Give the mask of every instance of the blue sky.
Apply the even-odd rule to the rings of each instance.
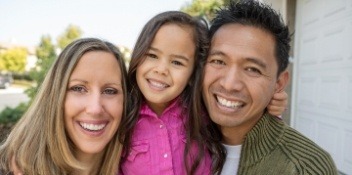
[[[140,31],[146,22],[155,15],[161,12],[169,10],[178,10],[184,5],[191,2],[191,0],[0,0],[0,43],[7,43],[11,42],[15,44],[30,46],[37,46],[42,35],[50,35],[55,43],[58,36],[66,29],[69,24],[77,25],[83,30],[83,37],[96,37],[110,41],[115,44],[125,46],[132,48],[138,36]]]

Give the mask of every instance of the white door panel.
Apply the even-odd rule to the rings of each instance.
[[[294,58],[294,97],[292,121],[294,127],[317,143],[331,154],[339,170],[344,173],[352,175],[352,0],[298,0],[297,4]]]

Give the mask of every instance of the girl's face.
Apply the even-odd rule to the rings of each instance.
[[[81,58],[70,77],[67,89],[64,107],[65,117],[65,129],[75,146],[78,159],[85,157],[86,158],[92,157],[94,154],[101,153],[115,134],[119,126],[123,111],[123,100],[124,100],[122,84],[121,71],[118,63],[114,55],[110,53],[102,51],[92,51],[84,54]]]
[[[164,24],[158,31],[148,51],[145,56],[145,60],[138,67],[136,71],[136,77],[138,85],[147,102],[152,109],[159,115],[161,114],[171,101],[180,95],[186,86],[192,73],[194,66],[195,48],[195,44],[193,40],[193,31],[191,27],[182,25],[170,24]]]

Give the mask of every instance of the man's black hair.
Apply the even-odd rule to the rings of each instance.
[[[288,65],[288,60],[291,40],[288,27],[284,23],[279,13],[278,13],[268,5],[257,1],[251,0],[241,1],[237,3],[233,1],[229,2],[231,3],[218,11],[216,17],[212,20],[212,24],[210,28],[209,37],[211,39],[220,27],[226,24],[238,24],[260,28],[269,33],[274,37],[276,43],[275,54],[278,65],[278,75],[286,69]]]

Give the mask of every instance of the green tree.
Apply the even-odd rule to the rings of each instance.
[[[192,2],[185,5],[186,6],[181,7],[181,11],[185,12],[193,16],[200,16],[204,18],[208,21],[210,21],[214,18],[216,10],[217,10],[223,6],[229,4],[231,1],[236,2],[241,1],[239,0],[193,0]]]
[[[11,72],[23,73],[25,71],[25,67],[27,59],[27,55],[28,55],[27,49],[23,48],[11,48],[13,49],[9,49],[0,54],[0,70]]]
[[[23,115],[24,111],[26,111],[29,104],[33,99],[42,83],[47,72],[56,58],[57,56],[56,51],[58,47],[62,49],[65,47],[71,42],[81,36],[82,32],[77,26],[70,25],[63,34],[59,36],[57,40],[58,46],[53,45],[51,36],[47,35],[42,36],[39,44],[36,49],[36,55],[38,59],[35,67],[29,73],[30,77],[35,81],[35,85],[25,91],[30,99],[30,102],[21,104],[14,108],[7,108],[0,113],[0,123],[14,123]]]
[[[32,69],[29,74],[30,74],[31,78],[36,82],[36,85],[30,88],[26,91],[28,96],[32,99],[34,97],[38,90],[46,74],[46,73],[55,59],[56,57],[55,47],[49,35],[45,35],[47,36],[42,36],[40,43],[37,48],[36,51],[36,55],[38,59],[35,68]]]
[[[223,0],[224,3],[222,4],[226,5],[230,3],[231,1],[236,2],[242,1],[240,0]]]
[[[181,8],[181,11],[185,12],[193,16],[199,16],[203,17],[207,20],[209,21],[212,20],[215,14],[215,11],[224,4],[224,0],[193,0],[191,3],[187,4]]]
[[[73,25],[69,25],[68,27],[63,34],[60,35],[57,39],[58,47],[61,49],[65,48],[67,45],[76,39],[81,37],[82,35],[82,30],[77,26]]]
[[[31,71],[30,74],[31,78],[36,82],[36,86],[33,87],[27,90],[27,95],[32,99],[35,95],[37,93],[38,89],[42,83],[47,72],[56,58],[57,56],[55,50],[56,52],[57,47],[61,49],[65,48],[66,46],[74,40],[82,36],[82,32],[81,30],[78,26],[70,25],[67,28],[57,39],[58,46],[56,47],[52,42],[52,40],[50,36],[43,36],[41,39],[40,43],[37,48],[36,53],[38,60],[36,64],[36,68]]]

